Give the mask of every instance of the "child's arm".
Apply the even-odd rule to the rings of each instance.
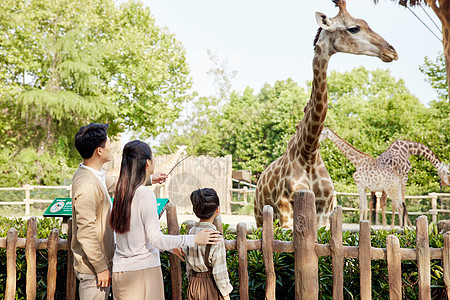
[[[233,288],[230,282],[227,269],[225,244],[223,240],[220,243],[211,249],[212,252],[210,256],[211,260],[212,272],[217,286],[220,292],[224,297],[230,294]]]

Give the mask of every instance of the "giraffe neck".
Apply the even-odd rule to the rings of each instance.
[[[419,155],[424,157],[429,161],[437,168],[441,165],[441,161],[437,155],[434,152],[424,145],[416,142],[404,141],[401,142],[407,147],[408,151],[408,157],[412,155]]]
[[[160,165],[155,172],[162,172],[167,173],[171,171],[175,166],[182,154],[183,150],[181,148],[177,150],[177,152],[172,155],[169,160]]]
[[[325,45],[317,44],[315,48],[315,53],[313,61],[313,78],[311,95],[310,99],[304,109],[304,116],[300,123],[297,126],[297,130],[294,137],[294,143],[288,143],[292,146],[287,151],[295,151],[294,154],[299,160],[309,164],[314,164],[317,159],[319,151],[319,140],[323,127],[328,107],[327,96],[327,70],[328,62],[331,56]]]
[[[346,141],[330,130],[330,134],[329,137],[330,139],[344,155],[345,156],[357,167],[368,159],[373,160],[373,158],[369,155],[359,150]]]

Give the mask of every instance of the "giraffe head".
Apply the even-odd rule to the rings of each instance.
[[[321,134],[319,141],[319,142],[326,141],[324,140],[329,139],[332,134],[332,132],[329,128],[325,127],[324,127]]]
[[[449,174],[449,169],[450,165],[443,163],[442,163],[438,166],[437,171],[440,178],[440,182],[441,186],[448,186],[449,184],[450,177]]]
[[[181,145],[177,145],[178,151],[181,151],[179,152],[183,155],[187,155],[187,151],[185,150],[189,147],[188,146],[183,144]]]
[[[327,49],[330,56],[335,53],[340,52],[378,57],[385,62],[390,62],[399,59],[396,50],[379,35],[371,29],[367,23],[363,20],[354,18],[346,11],[346,0],[332,0],[339,8],[339,13],[333,18],[329,19],[324,13],[316,12],[316,18],[317,22],[320,27],[314,43],[315,46],[320,45],[323,50]]]

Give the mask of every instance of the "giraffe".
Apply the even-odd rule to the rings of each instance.
[[[178,149],[177,150],[168,160],[163,163],[156,166],[155,169],[154,173],[161,172],[166,174],[169,175],[169,173],[176,165],[179,162],[182,155],[187,155],[186,149],[189,147],[185,145],[178,146],[180,145],[177,145]],[[169,176],[164,184],[158,185],[160,188],[160,196],[163,197],[168,197],[167,190],[166,186],[167,187],[169,186],[170,178],[171,180],[170,176]],[[151,188],[151,189],[155,190],[155,186],[154,184]]]
[[[443,163],[435,153],[423,144],[405,140],[398,139],[391,143],[387,150],[382,153],[376,160],[379,165],[393,170],[401,176],[402,180],[402,192],[403,196],[405,193],[408,176],[411,169],[411,164],[409,160],[409,156],[416,155],[424,156],[427,160],[431,162],[436,169],[442,186],[449,186],[449,165]],[[383,227],[386,221],[385,213],[386,201],[387,195],[383,191],[380,201],[382,212]],[[374,193],[372,193],[372,199],[376,199]],[[372,204],[370,209],[372,212],[373,206]]]
[[[168,160],[163,163],[156,166],[155,169],[154,173],[160,172],[168,174],[175,166],[178,162],[180,159],[182,155],[187,155],[186,149],[189,147],[185,145],[178,146],[180,145],[177,145],[177,150]]]
[[[371,156],[359,150],[340,137],[329,128],[324,128],[322,132],[320,141],[330,139],[343,154],[352,162],[356,169],[353,175],[354,180],[357,186],[360,199],[360,220],[366,220],[368,216],[366,189],[372,192],[383,192],[392,199],[393,207],[399,211],[399,223],[402,228],[407,222],[410,227],[411,225],[404,202],[404,194],[402,188],[402,177],[393,169],[380,164]],[[394,209],[391,226],[394,227]]]
[[[340,52],[378,57],[385,62],[389,62],[399,59],[395,49],[380,36],[372,30],[364,20],[354,18],[346,11],[346,0],[332,0],[339,9],[339,13],[331,20],[324,13],[316,12],[316,18],[319,28],[314,41],[313,78],[311,97],[304,109],[304,117],[296,126],[296,132],[287,144],[287,148],[283,155],[271,163],[262,173],[257,184],[254,211],[257,226],[262,226],[262,210],[265,205],[271,205],[274,209],[274,217],[280,219],[281,226],[288,228],[292,227],[293,217],[293,195],[296,190],[307,189],[314,191],[316,199],[316,211],[319,225],[325,225],[332,207],[333,184],[319,153],[319,139],[325,119],[328,105],[327,100],[327,70],[328,62],[333,54]]]

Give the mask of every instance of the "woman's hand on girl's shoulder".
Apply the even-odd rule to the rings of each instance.
[[[209,229],[205,229],[207,230],[202,230],[196,233],[195,236],[195,243],[198,244],[208,244],[217,245],[221,240],[222,242],[223,238],[220,232],[215,230]]]
[[[171,252],[175,255],[181,260],[184,262],[185,260],[185,256],[186,256],[184,252],[181,247],[173,248]]]

